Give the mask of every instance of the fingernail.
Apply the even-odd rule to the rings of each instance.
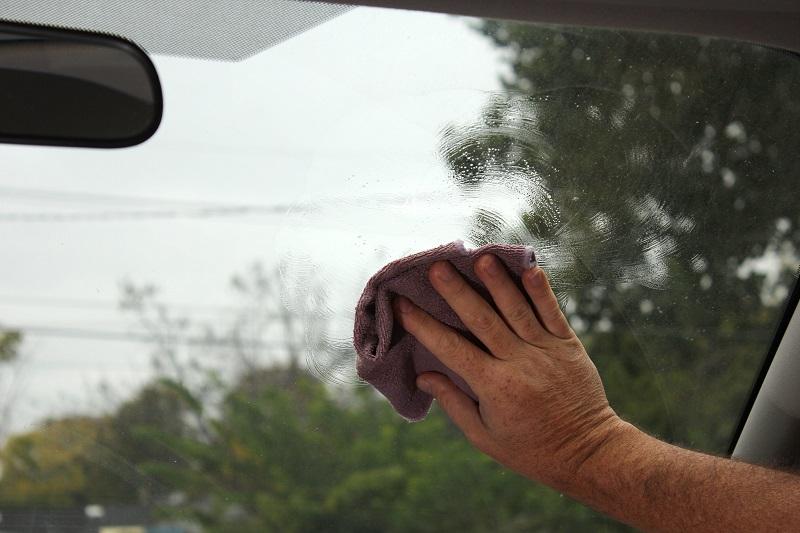
[[[437,263],[436,271],[436,275],[440,280],[445,282],[450,281],[454,279],[454,271],[453,267],[448,262],[444,261]]]
[[[410,301],[406,298],[402,296],[395,297],[395,304],[398,310],[402,313],[407,313],[409,312],[414,308]]]
[[[429,378],[425,376],[419,376],[416,381],[417,387],[421,390],[429,394],[431,393],[432,389],[432,384]]]
[[[485,272],[491,276],[495,276],[499,274],[500,270],[498,262],[494,257],[490,255],[486,255],[481,261]]]

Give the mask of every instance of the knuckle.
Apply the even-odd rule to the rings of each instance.
[[[555,302],[551,302],[551,304],[546,307],[545,312],[546,316],[551,319],[562,318],[562,312],[560,306]]]
[[[560,318],[561,312],[560,308],[556,306],[551,306],[553,307],[549,307],[546,311],[545,314],[548,319],[553,320]]]
[[[444,331],[438,335],[436,342],[437,346],[444,352],[449,353],[455,353],[460,352],[463,348],[463,341],[459,335],[452,331]]]
[[[468,287],[467,283],[462,280],[464,279],[457,279],[450,282],[447,288],[447,290],[451,296],[457,298],[462,296],[467,292]]]
[[[496,329],[498,318],[496,314],[485,311],[481,311],[473,315],[471,322],[476,331],[486,332]]]
[[[532,313],[527,303],[523,302],[519,302],[511,306],[507,313],[508,319],[513,322],[528,324],[530,321]]]

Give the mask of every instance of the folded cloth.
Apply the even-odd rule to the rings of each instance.
[[[435,261],[448,260],[477,292],[490,302],[489,293],[474,273],[473,261],[483,254],[494,254],[504,263],[513,279],[521,284],[521,272],[535,264],[535,256],[531,247],[515,245],[491,244],[472,250],[466,249],[461,240],[400,259],[386,265],[369,280],[356,307],[354,330],[354,344],[357,355],[357,374],[384,395],[399,414],[412,422],[425,418],[432,402],[432,397],[415,386],[416,376],[427,371],[435,371],[448,375],[453,382],[473,398],[477,399],[474,393],[462,378],[443,364],[427,349],[396,322],[393,317],[392,300],[396,295],[403,295],[438,320],[454,328],[480,347],[485,348],[468,330],[446,302],[435,290],[428,279],[428,269]]]

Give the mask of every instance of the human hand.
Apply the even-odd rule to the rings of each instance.
[[[513,470],[566,492],[586,462],[627,426],[609,406],[598,372],[561,311],[544,272],[538,267],[526,270],[522,277],[524,288],[532,302],[532,306],[511,279],[501,262],[493,255],[483,255],[475,263],[475,272],[490,292],[499,313],[467,284],[457,271],[446,261],[434,263],[428,273],[434,287],[458,315],[467,328],[489,349],[487,353],[452,329],[433,318],[406,298],[399,297],[394,300],[395,315],[403,327],[446,365],[464,378],[479,398],[474,401],[443,375],[431,372],[417,376],[417,387],[434,396],[442,408],[477,448]]]

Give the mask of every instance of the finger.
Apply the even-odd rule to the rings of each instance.
[[[537,266],[524,272],[522,277],[523,285],[533,302],[536,313],[542,325],[553,335],[560,338],[570,338],[573,333],[566,318],[563,314],[543,270]]]
[[[433,264],[429,273],[430,280],[434,287],[456,313],[467,328],[481,340],[494,356],[505,359],[520,348],[522,341],[514,334],[491,306],[476,292],[469,285],[450,263],[446,261],[440,261]]]
[[[449,378],[441,374],[433,372],[427,372],[417,377],[417,386],[424,391],[435,397],[440,406],[473,444],[479,448],[484,448],[488,445],[489,433],[480,415],[477,404],[454,384]]]
[[[476,273],[486,286],[502,316],[514,332],[526,342],[534,343],[548,332],[538,320],[529,302],[511,278],[503,265],[495,256],[488,254],[480,257],[476,262],[475,267]]]
[[[476,393],[480,392],[490,370],[489,366],[494,360],[491,356],[470,342],[453,329],[435,319],[404,297],[396,297],[394,301],[395,316],[406,331],[413,336],[446,366],[461,376]]]

